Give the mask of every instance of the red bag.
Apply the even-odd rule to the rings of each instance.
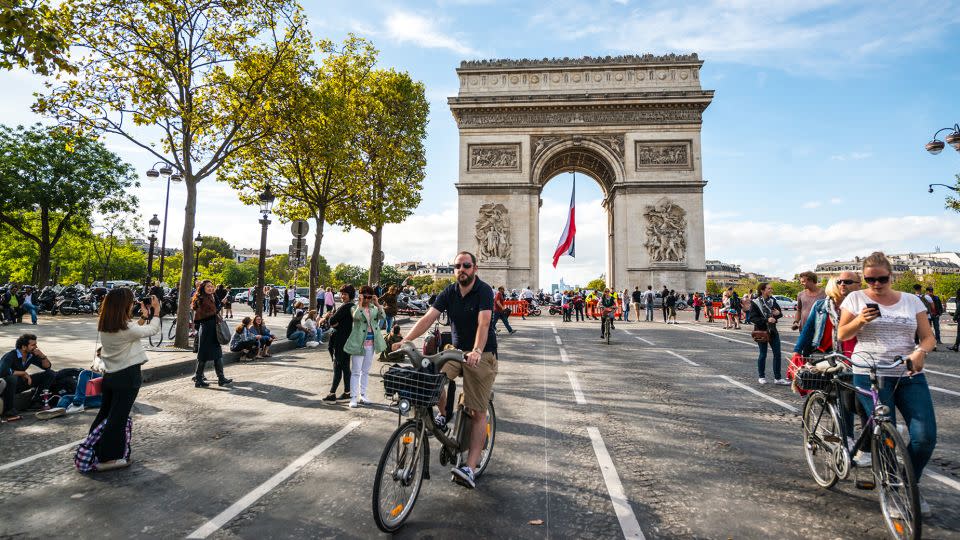
[[[97,378],[88,380],[85,391],[85,396],[88,397],[98,396],[102,395],[102,384],[103,378],[99,377]]]
[[[794,353],[790,360],[786,375],[788,380],[793,380],[797,371],[805,364],[805,358],[799,353]]]

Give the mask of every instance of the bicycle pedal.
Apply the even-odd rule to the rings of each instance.
[[[858,479],[855,483],[856,488],[862,490],[873,490],[876,488],[876,484],[874,480],[862,480]]]

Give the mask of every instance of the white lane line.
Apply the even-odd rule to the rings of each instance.
[[[18,467],[19,466],[47,456],[62,452],[70,449],[82,443],[84,439],[76,441],[59,446],[14,462],[8,463],[0,466],[0,472]]]
[[[629,336],[633,336],[632,335],[631,331],[624,329],[623,328],[622,332]]]
[[[189,535],[187,539],[203,539],[218,530],[262,497],[274,489],[279,485],[360,425],[361,421],[352,421],[339,431],[299,457],[293,462],[215,517]]]
[[[554,335],[557,335],[558,333],[558,331],[556,327],[554,326],[552,326],[552,331]]]
[[[655,346],[656,345],[652,342],[641,337],[637,336],[636,335],[636,339],[645,343],[651,346]]]
[[[785,402],[767,395],[759,391],[729,377],[724,375],[718,376],[732,384],[771,402],[776,404],[792,412],[797,413],[799,412],[797,408]]]
[[[561,338],[557,335],[555,335],[556,344],[558,345],[562,345],[562,343]]]
[[[942,372],[937,371],[924,368],[923,372],[939,375],[960,379],[960,375],[958,375]]]
[[[960,396],[960,392],[958,392],[934,386],[929,386],[930,389],[936,391],[943,393],[944,393],[955,396]]]
[[[581,389],[580,384],[577,378],[575,373],[568,371],[567,374],[570,381],[577,404],[586,404],[587,402]]]
[[[569,363],[570,359],[567,352],[565,348],[561,346],[559,350],[560,350],[560,357],[562,362],[565,363]]]
[[[592,442],[610,498],[621,527],[625,539],[637,539],[644,540],[645,537],[627,498],[618,474],[598,429],[594,427],[588,427],[587,430]]]
[[[699,364],[673,351],[669,350],[665,350],[666,353],[680,359],[693,366],[698,366],[699,368]]]
[[[924,468],[924,474],[960,492],[960,482],[948,477],[934,471],[929,468]]]
[[[748,342],[732,338],[727,336],[715,334],[711,332],[709,332],[686,326],[680,326],[683,328],[693,331],[712,336],[717,338],[731,341],[747,345],[756,346],[756,343]]]

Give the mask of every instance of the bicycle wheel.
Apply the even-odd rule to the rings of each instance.
[[[612,322],[610,322],[608,318],[605,321],[605,328],[606,344],[609,345],[610,343],[612,326]]]
[[[149,342],[152,347],[158,347],[162,344],[163,340],[163,324],[162,319],[159,319],[160,327],[160,332],[155,335],[149,336],[148,339]]]
[[[921,518],[919,508],[919,491],[906,445],[891,422],[884,422],[878,435],[874,437],[872,446],[874,474],[876,475],[882,513],[887,526],[894,538],[912,539],[921,537]]]
[[[835,485],[839,479],[835,466],[835,453],[844,439],[840,431],[840,423],[834,411],[830,406],[826,395],[821,391],[811,393],[805,402],[802,423],[804,455],[813,478],[819,486],[829,489]]]
[[[372,506],[375,522],[381,531],[390,533],[399,529],[411,513],[422,485],[423,475],[426,464],[423,459],[424,447],[428,442],[421,435],[421,429],[416,421],[411,420],[399,427],[389,440],[381,456],[377,469],[372,496]]]
[[[172,340],[175,339],[176,329],[176,318],[174,317],[171,321],[169,328],[168,334],[167,338]]]
[[[478,462],[478,466],[475,472],[475,477],[479,478],[483,473],[489,464],[493,449],[496,437],[496,416],[494,404],[491,399],[488,404],[486,434],[486,439]]]

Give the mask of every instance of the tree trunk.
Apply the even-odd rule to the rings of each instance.
[[[45,206],[41,210],[41,231],[39,239],[38,248],[39,257],[37,263],[37,286],[44,287],[49,279],[51,253],[54,246],[50,244],[50,230],[49,211]]]
[[[190,309],[189,301],[193,290],[193,258],[194,254],[193,243],[193,232],[195,225],[195,217],[197,202],[197,182],[193,180],[192,175],[185,174],[185,181],[187,192],[184,227],[182,234],[182,250],[183,254],[179,284],[176,334],[174,343],[176,347],[185,349],[189,347],[189,328],[188,328]]]
[[[368,275],[368,285],[374,285],[379,284],[383,262],[382,241],[383,226],[376,226],[370,233],[373,239],[373,243],[371,259],[371,264]]]
[[[317,305],[316,298],[316,294],[319,279],[320,259],[319,254],[323,237],[324,225],[323,211],[320,216],[314,218],[316,223],[315,241],[311,257],[309,279],[309,289],[310,309],[315,309],[319,312],[321,308]]]

